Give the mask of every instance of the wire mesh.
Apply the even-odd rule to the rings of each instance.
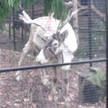
[[[46,64],[41,66],[35,62],[35,58],[32,52],[25,58],[24,62],[22,67],[17,68],[21,53],[20,53],[29,38],[30,29],[30,25],[27,25],[18,19],[18,14],[22,12],[18,11],[13,14],[7,19],[5,24],[6,26],[4,30],[5,32],[1,32],[1,39],[4,39],[6,44],[0,44],[0,73],[1,78],[0,79],[0,107],[9,107],[13,108],[17,107],[24,108],[61,108],[65,107],[64,97],[65,91],[63,72],[58,68],[57,74],[57,78],[58,78],[56,86],[56,93],[58,97],[58,102],[50,101],[48,97],[51,91],[51,82],[53,79],[53,71],[51,67],[60,67],[68,64],[52,64],[48,65]],[[79,5],[77,6],[79,7],[83,6],[85,9],[81,10],[78,14],[78,27],[73,27],[73,29],[78,30],[79,42],[78,48],[74,55],[75,56],[72,63],[68,63],[72,66],[68,72],[69,74],[69,97],[70,101],[67,105],[67,107],[72,108],[92,108],[90,107],[97,108],[106,108],[105,104],[105,99],[106,95],[105,90],[106,81],[105,77],[106,71],[106,44],[105,15],[106,9],[105,11],[105,6],[106,0],[78,0]],[[43,8],[43,2],[38,4],[34,5],[29,9],[24,9],[30,16],[33,19],[37,18],[42,16]],[[47,86],[43,85],[41,73],[43,68],[46,68],[47,77],[50,83]],[[17,69],[22,70],[23,80],[18,82],[15,78],[15,73]],[[70,23],[73,26],[73,22],[75,18],[73,17]],[[7,71],[11,71],[11,73],[1,73]],[[70,0],[64,0],[67,2]],[[6,37],[6,39],[3,38]]]

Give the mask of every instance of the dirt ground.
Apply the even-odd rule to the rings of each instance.
[[[51,84],[47,85],[49,86],[45,86],[42,84],[41,77],[41,69],[35,69],[31,70],[28,70],[22,71],[23,76],[23,80],[19,81],[16,81],[15,76],[15,71],[7,72],[0,73],[0,108],[63,108],[67,107],[65,105],[63,95],[64,97],[64,84],[62,76],[62,73],[59,69],[58,72],[58,80],[56,86],[58,100],[57,102],[51,101],[49,101],[48,97],[50,93],[51,89]],[[69,94],[70,102],[68,103],[68,107],[71,108],[106,108],[105,106],[106,102],[100,102],[93,104],[88,103],[82,104],[80,104],[79,86],[78,83],[78,72],[88,72],[89,64],[80,64],[78,65],[73,65],[72,64],[71,69],[69,72]],[[0,66],[1,70],[3,68],[17,67],[18,66],[18,62],[20,57],[20,53],[14,52],[13,49],[13,45],[12,40],[13,40],[12,36],[10,41],[7,36],[9,34],[5,33],[5,34],[0,36],[0,42],[2,42],[2,44],[0,44]],[[28,39],[23,39],[26,41],[22,42],[21,39],[21,37],[17,36],[16,40],[17,44],[16,43],[17,49],[17,51],[21,51],[23,47],[27,40]],[[34,58],[28,57],[26,57],[24,61],[23,66],[26,66],[37,65]],[[105,74],[106,67],[105,62],[100,62],[102,63],[93,63],[93,66],[98,68],[102,70]],[[52,78],[52,72],[51,68],[47,68],[47,75],[50,82]],[[74,59],[80,61],[86,60],[84,59]],[[21,40],[18,43],[17,41]]]
[[[64,85],[63,80],[61,75],[61,71],[58,71],[58,81],[56,86],[57,92],[58,97],[59,97],[57,102],[56,103],[53,101],[49,101],[48,98],[49,95],[51,90],[50,85],[48,86],[44,86],[41,81],[40,75],[41,70],[39,69],[35,70],[32,70],[22,71],[23,75],[23,80],[21,81],[16,81],[15,76],[15,72],[11,71],[12,72],[6,72],[0,73],[0,108],[65,108],[64,99],[63,100],[64,92]],[[70,82],[69,89],[69,96],[71,101],[67,104],[69,104],[69,108],[105,108],[105,100],[104,102],[100,102],[93,104],[88,103],[81,105],[80,106],[79,93],[78,79],[78,75],[77,71],[82,72],[88,71],[89,65],[90,64],[83,64],[79,65],[74,65],[70,68],[72,68],[72,71],[69,71],[69,84]],[[10,50],[0,49],[0,66],[1,68],[16,67],[20,56],[20,54],[13,52],[15,51]],[[23,66],[25,66],[36,65],[35,60],[29,57],[27,57],[25,58]],[[105,67],[106,67],[104,62],[100,62],[102,63],[93,63],[93,66],[100,68],[104,73],[105,71]],[[51,80],[52,76],[52,72],[50,68],[46,69],[48,70],[47,73],[49,81]]]

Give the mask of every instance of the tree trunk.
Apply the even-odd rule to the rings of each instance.
[[[74,30],[78,41],[79,43],[79,32],[78,34],[79,30],[77,29],[76,28],[78,28],[79,24],[78,26],[78,14],[77,12],[74,16],[73,24],[73,28],[74,26],[75,28]],[[77,0],[72,0],[73,6],[73,11],[77,10],[78,2]]]

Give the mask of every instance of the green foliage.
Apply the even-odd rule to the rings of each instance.
[[[39,1],[39,0],[0,0],[0,29],[2,29],[3,28],[3,23],[5,19],[7,18],[8,16],[11,15],[12,11],[13,8],[15,11],[18,11],[20,8],[19,8],[19,3],[23,4],[23,6],[24,8],[28,8],[33,5],[32,4],[35,2],[36,3],[37,1]],[[40,0],[40,1],[42,1]]]
[[[68,12],[66,7],[64,3],[64,0],[44,0],[44,14],[47,15],[48,15],[48,13],[54,12],[54,17],[60,19],[62,21],[64,21],[65,20],[67,16],[67,12]]]
[[[106,94],[106,78],[104,73],[99,69],[95,67],[90,67],[89,70],[89,72],[83,73],[81,75],[83,78],[90,82],[93,86],[97,88],[96,92],[97,91],[98,92],[100,96],[100,100],[103,101]]]
[[[21,0],[21,4],[23,4],[23,7],[25,10],[26,8],[30,8],[34,4],[36,4],[37,2],[39,2],[39,0],[31,0],[29,1],[29,0]],[[42,1],[40,0],[40,1]]]
[[[94,85],[100,88],[97,89],[97,90],[100,95],[100,100],[103,101],[105,96],[106,86],[106,79],[105,75],[101,70],[97,68],[92,67],[88,70],[90,70],[90,73],[88,78],[86,79],[88,80]]]
[[[0,18],[0,22],[1,22],[11,14],[12,8],[16,11],[17,10],[19,10],[19,4],[20,2],[23,6],[23,8],[30,8],[32,5],[38,3],[36,2],[40,2],[43,0],[0,0],[0,16],[1,14]],[[61,19],[61,21],[65,20],[65,19],[67,15],[67,10],[63,0],[44,0],[44,14],[47,15],[49,13],[53,12],[55,13],[55,17]]]
[[[90,73],[91,75],[87,78],[92,84],[97,86],[101,88],[103,80],[104,82],[105,80],[105,76],[103,72],[99,69],[97,68],[91,67],[90,69]]]
[[[53,0],[51,8],[52,11],[54,11],[56,19],[58,17],[60,17],[61,21],[64,21],[66,19],[67,15],[67,10],[63,0]]]
[[[92,23],[92,28],[91,32],[92,40],[91,46],[92,44],[92,55],[93,59],[95,56],[95,58],[100,57],[105,57],[105,54],[103,50],[102,52],[100,48],[103,48],[105,44],[106,40],[105,28],[105,24],[102,20],[98,20],[97,22],[97,20],[93,20]],[[83,36],[80,38],[79,43],[80,41],[79,47],[75,54],[76,57],[83,58],[88,58],[89,56],[89,34],[83,33]],[[86,27],[85,29],[87,29]]]
[[[48,13],[51,13],[51,9],[52,1],[54,0],[44,0],[44,15],[48,15]]]
[[[19,3],[23,4],[23,6],[24,8],[30,8],[33,5],[33,3],[37,3],[39,0],[0,0],[0,14],[1,16],[0,16],[0,22],[1,22],[11,14],[12,8],[16,11],[19,10]],[[40,1],[41,1],[41,0]]]
[[[1,0],[0,3],[0,22],[4,19],[9,15],[11,9],[8,3],[7,4],[7,0]]]
[[[93,22],[94,24],[93,29],[95,29],[99,31],[103,31],[104,30],[105,32],[105,24],[102,20],[100,21]],[[100,32],[103,37],[104,43],[105,41],[106,34],[105,36],[105,34],[107,33],[103,32]],[[93,37],[97,37],[97,39],[99,35],[98,35],[95,33],[97,32],[93,33]],[[100,35],[100,37],[101,37],[101,36]],[[101,44],[102,44],[102,43],[101,42]]]
[[[105,52],[104,54],[105,51],[100,50],[105,47],[106,39],[105,27],[105,23],[101,20],[97,21],[95,21],[93,27],[94,30],[97,30],[97,32],[93,32],[92,35],[92,39],[93,49],[92,49],[95,54],[98,55],[98,58],[100,54],[101,57],[105,57]]]

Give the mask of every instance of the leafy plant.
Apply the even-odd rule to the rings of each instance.
[[[61,19],[61,21],[64,21],[66,19],[67,13],[68,12],[66,7],[64,3],[64,0],[44,0],[44,14],[47,15],[49,14],[47,13],[51,13],[54,12],[54,17],[57,18]]]
[[[102,85],[102,82],[105,81],[105,76],[103,72],[99,69],[97,68],[92,67],[88,70],[90,70],[90,74],[88,78],[86,79],[88,80],[94,85],[98,86],[99,87],[103,86]]]
[[[105,43],[106,39],[105,30],[105,23],[103,21],[100,20],[96,21],[92,21],[91,36],[91,41],[92,39],[91,44],[92,48],[91,46],[92,52],[92,58],[97,57],[101,57],[99,56],[104,57],[105,57],[105,53],[103,52],[106,52],[101,50],[104,49],[105,49]],[[83,58],[88,58],[89,56],[89,34],[87,35],[86,36],[84,32],[83,35],[84,36],[80,38],[82,39],[78,40],[80,41],[80,45],[78,46],[80,46],[76,53],[74,54],[78,57]]]
[[[100,95],[100,100],[103,101],[105,96],[106,84],[106,79],[105,75],[101,70],[97,68],[92,67],[88,70],[90,71],[89,77],[86,79],[88,80],[94,85],[98,87],[98,89],[97,90]]]
[[[38,2],[43,1],[41,0],[1,0],[0,3],[0,16],[1,14],[0,18],[0,22],[2,22],[5,18],[9,16],[12,10],[13,7],[14,10],[18,10],[19,8],[19,3],[20,3],[22,4],[24,8],[30,8],[32,5],[37,3]],[[67,15],[67,10],[63,0],[43,0],[44,6],[44,14],[47,15],[49,15],[47,14],[53,12],[55,13],[55,17],[58,18],[58,16],[61,20],[61,21],[65,20],[65,19]]]

